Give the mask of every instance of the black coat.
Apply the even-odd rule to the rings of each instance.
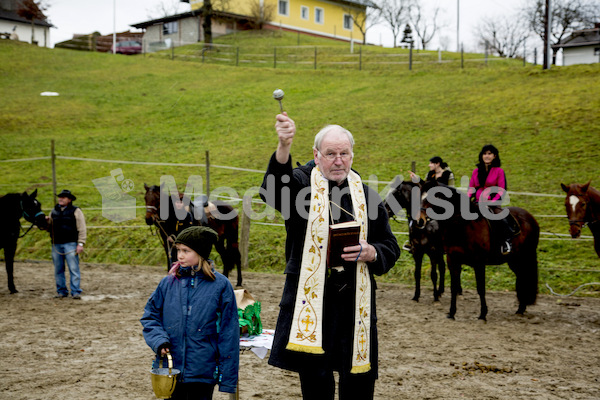
[[[306,165],[292,169],[291,159],[285,164],[278,163],[274,154],[269,163],[262,185],[261,196],[265,202],[283,214],[287,234],[286,243],[286,281],[280,304],[280,312],[277,323],[273,346],[269,360],[269,364],[288,370],[298,371],[316,364],[329,366],[336,371],[342,368],[349,370],[351,365],[354,317],[355,273],[356,263],[346,263],[345,268],[346,272],[339,274],[333,272],[328,274],[324,298],[324,328],[323,347],[326,354],[318,355],[286,350],[291,326],[299,278],[311,193],[307,192],[303,204],[305,208],[302,216],[296,209],[296,196],[300,190],[310,186],[310,176],[314,163],[310,162]],[[377,361],[378,351],[375,296],[376,286],[374,275],[381,275],[389,271],[394,265],[400,254],[400,249],[389,225],[389,218],[379,195],[363,183],[369,214],[367,241],[376,248],[378,256],[376,261],[368,264],[371,277],[371,372],[377,377]],[[346,194],[339,200],[339,204],[346,209],[352,210],[350,195]],[[342,222],[347,214],[341,212],[338,222]],[[291,179],[284,178],[287,174]]]

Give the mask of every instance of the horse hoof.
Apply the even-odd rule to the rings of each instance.
[[[447,319],[455,320],[455,317],[452,315],[448,314],[447,317]]]
[[[415,297],[414,296],[411,300],[418,303],[419,302],[419,298]]]
[[[479,321],[484,324],[488,323],[487,322],[486,318],[484,317],[479,317],[478,320]]]
[[[10,289],[10,294],[15,294],[19,292],[17,289]]]

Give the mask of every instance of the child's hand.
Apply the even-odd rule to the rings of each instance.
[[[157,351],[160,356],[161,357],[167,356],[165,355],[168,353],[170,353],[170,348],[171,344],[168,342],[166,342],[159,346],[158,351]]]

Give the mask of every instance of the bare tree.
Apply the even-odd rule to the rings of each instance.
[[[429,20],[424,14],[423,6],[420,1],[416,0],[410,6],[410,20],[415,32],[421,42],[422,48],[424,51],[435,35],[439,27],[438,22],[438,18],[440,10],[439,6],[436,5],[433,9],[433,15]]]
[[[382,18],[392,31],[394,47],[397,47],[397,41],[398,37],[402,31],[407,20],[409,20],[409,15],[410,7],[414,0],[385,0],[380,3],[380,13]]]
[[[212,20],[214,16],[214,11],[229,11],[229,0],[203,0],[203,6],[201,10],[203,18],[203,21],[202,25],[204,33],[204,43],[212,43]]]
[[[557,44],[571,31],[593,26],[597,19],[598,12],[600,8],[594,0],[552,0],[552,17],[551,34],[549,40],[551,44]],[[531,30],[545,42],[545,0],[536,0],[533,2],[529,2],[522,10],[524,15]],[[556,61],[556,52],[559,50],[553,48],[553,65]]]
[[[529,31],[526,25],[517,18],[512,18],[504,16],[499,16],[494,18],[485,18],[475,27],[476,35],[481,45],[486,45],[494,53],[501,57],[515,58],[520,54],[526,40],[529,35]]]
[[[266,22],[272,21],[275,11],[276,7],[276,3],[266,3],[259,0],[253,0],[250,4],[250,18],[252,22],[254,29],[260,30]]]
[[[365,8],[348,5],[343,7],[344,11],[352,18],[353,25],[357,27],[363,36],[363,44],[366,44],[366,36],[368,29],[380,22],[380,13],[381,7],[378,2],[383,3],[388,0],[355,0],[355,2],[365,6]]]
[[[17,9],[17,14],[21,17],[31,22],[31,27],[32,31],[31,36],[31,43],[34,43],[35,20],[46,21],[47,19],[43,12],[47,10],[50,6],[43,0],[21,0],[18,8]]]
[[[163,0],[163,1],[155,5],[153,9],[147,10],[147,16],[152,19],[157,18],[161,18],[170,16],[178,14],[185,11],[189,9],[189,6],[184,6],[182,1],[178,0]]]

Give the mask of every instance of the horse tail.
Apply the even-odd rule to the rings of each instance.
[[[517,283],[516,287],[517,295],[520,304],[525,305],[532,305],[536,303],[538,291],[538,260],[535,252],[524,257],[523,262],[523,268],[521,272],[521,276],[517,279]]]
[[[529,230],[523,244],[523,254],[519,257],[520,271],[518,275],[516,288],[517,294],[520,304],[525,305],[531,305],[535,304],[537,298],[539,281],[538,272],[537,248],[539,240],[540,229],[538,223],[532,215],[526,212],[527,223]]]

